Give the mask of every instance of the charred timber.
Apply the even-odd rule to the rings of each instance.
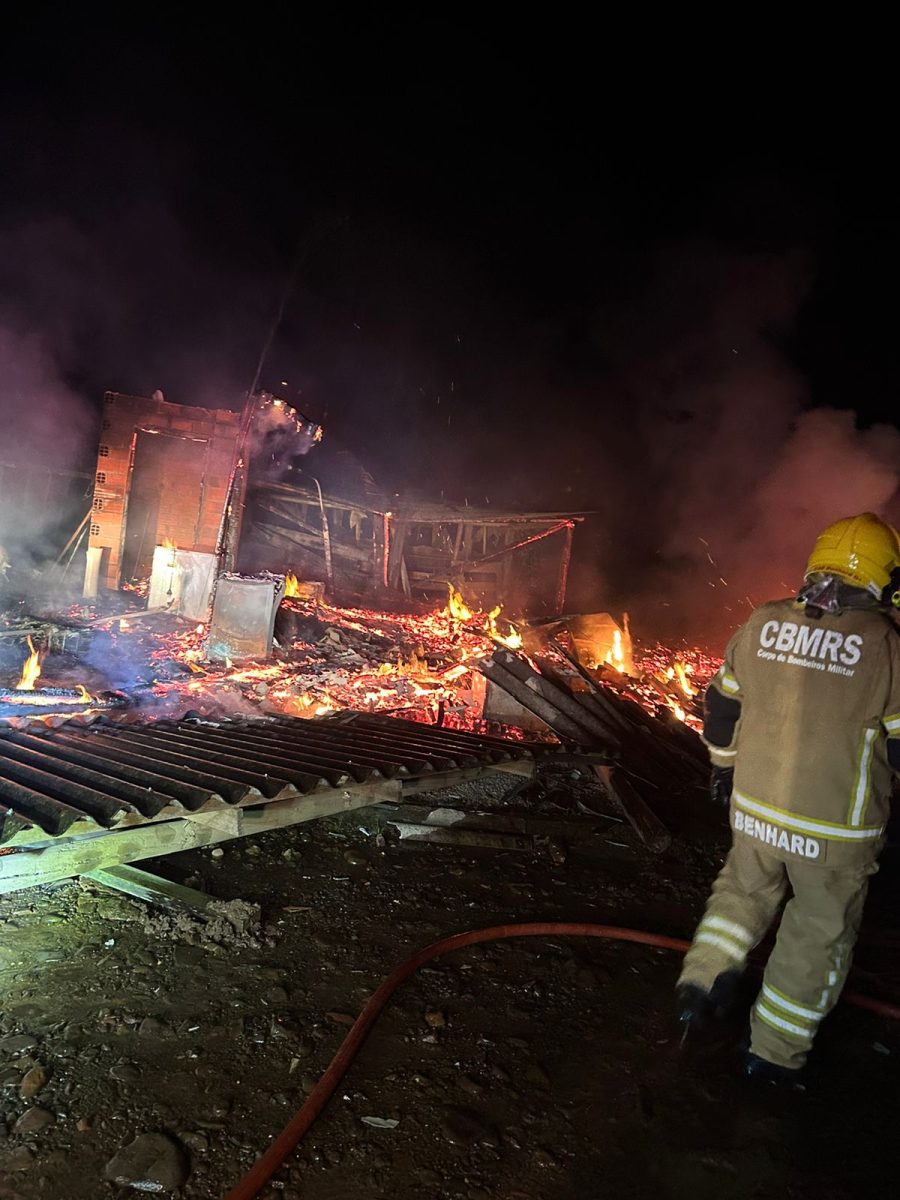
[[[569,690],[559,686],[534,669],[528,659],[510,650],[497,648],[493,656],[493,661],[520,681],[529,690],[539,695],[556,709],[587,732],[591,742],[597,742],[610,749],[620,749],[620,743],[609,722],[602,720],[579,701]]]
[[[595,766],[594,770],[601,782],[641,840],[653,853],[661,853],[671,844],[671,833],[634,787],[620,768],[604,766]]]
[[[579,746],[592,744],[595,739],[584,727],[574,721],[536,691],[528,686],[500,664],[492,660],[485,660],[479,663],[479,669],[484,676],[505,691],[527,709],[542,720],[552,730],[562,738]]]

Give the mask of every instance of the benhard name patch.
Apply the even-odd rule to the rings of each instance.
[[[822,858],[822,845],[819,840],[791,832],[745,813],[739,809],[734,809],[734,829],[771,847],[796,856],[812,860]]]

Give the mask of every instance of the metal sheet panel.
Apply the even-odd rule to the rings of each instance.
[[[216,589],[209,639],[208,654],[211,659],[236,662],[247,659],[268,657],[272,652],[275,618],[277,609],[284,595],[285,580],[280,576],[245,577],[234,575],[225,575],[219,579]]]
[[[72,722],[40,734],[0,729],[0,841],[29,824],[57,837],[76,824],[80,828],[110,829],[179,814],[288,799],[320,791],[396,778],[438,780],[441,774],[530,758],[553,749],[369,714],[347,712],[327,720],[304,720],[290,717],[212,722],[163,720],[140,725],[103,721],[87,727]]]

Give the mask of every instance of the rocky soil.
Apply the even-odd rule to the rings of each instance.
[[[675,845],[661,858],[650,858],[624,826],[600,821],[586,853],[525,853],[399,843],[370,811],[140,865],[226,901],[213,922],[165,913],[88,883],[72,882],[0,899],[0,1200],[118,1200],[144,1193],[208,1200],[222,1197],[300,1106],[370,992],[400,959],[441,935],[504,921],[555,919],[613,922],[684,936],[692,930],[723,847],[718,835]],[[581,1200],[594,1197],[786,1197],[833,1200],[894,1191],[894,1129],[900,1116],[900,1028],[857,1010],[841,1008],[823,1030],[808,1091],[788,1096],[752,1088],[738,1077],[741,1019],[710,1044],[680,1050],[670,1014],[678,961],[671,953],[610,943],[535,939],[474,947],[425,968],[396,995],[325,1113],[264,1196],[293,1200],[431,1200]],[[895,973],[898,875],[890,852],[876,884],[858,962],[869,973]],[[435,803],[501,807],[510,781],[496,779],[435,796]],[[592,805],[582,783],[554,789],[552,811]]]

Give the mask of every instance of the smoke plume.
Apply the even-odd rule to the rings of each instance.
[[[700,639],[714,647],[763,600],[789,594],[798,588],[811,545],[821,528],[843,516],[869,510],[897,521],[900,432],[894,425],[860,429],[848,395],[846,409],[815,409],[803,376],[788,363],[785,347],[800,305],[812,281],[811,263],[802,255],[740,255],[697,242],[663,254],[648,289],[629,311],[626,328],[608,312],[601,320],[601,342],[617,361],[618,383],[638,415],[628,467],[635,478],[619,492],[619,530],[628,528],[627,509],[635,511],[633,533],[644,537],[645,563],[632,572],[621,602],[635,606],[645,629]]]
[[[96,441],[97,422],[93,410],[64,383],[48,345],[39,334],[18,326],[0,312],[0,420],[3,430],[3,443],[0,449],[0,544],[4,557],[14,568],[40,564],[58,550],[67,520],[74,525],[89,507],[91,476],[81,477],[75,472],[84,471],[86,453]]]

